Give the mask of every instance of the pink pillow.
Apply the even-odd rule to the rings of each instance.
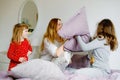
[[[58,34],[62,37],[66,39],[70,39],[66,41],[64,47],[66,49],[70,51],[82,51],[76,40],[73,38],[75,35],[79,35],[82,36],[83,41],[87,42],[85,43],[89,42],[90,36],[88,25],[86,17],[85,7],[82,7],[78,13],[65,23],[64,23],[62,27],[58,32]]]

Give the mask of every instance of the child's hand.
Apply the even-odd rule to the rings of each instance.
[[[27,60],[28,59],[24,57],[20,57],[19,60],[21,62],[26,62]]]
[[[31,55],[33,53],[30,51],[28,51],[27,56]]]

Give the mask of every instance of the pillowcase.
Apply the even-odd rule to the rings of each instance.
[[[68,66],[68,67],[78,69],[88,67],[90,66],[90,61],[89,63],[90,59],[89,60],[88,55],[86,55],[74,54],[71,59],[71,62]]]
[[[64,50],[66,50],[69,51],[67,50],[74,52],[78,51],[81,52],[83,51],[80,46],[76,39],[74,38],[72,38],[68,40],[64,43]],[[82,39],[85,43],[89,42],[90,38],[90,34],[84,34],[86,35],[81,35]]]
[[[68,39],[70,40],[67,40],[64,46],[65,49],[72,51],[81,51],[80,47],[76,41],[73,37],[76,35],[78,35],[82,36],[82,37],[85,42],[89,42],[90,36],[88,25],[86,17],[85,8],[86,7],[82,7],[78,13],[65,23],[64,23],[62,27],[58,32],[58,34],[63,38]]]
[[[22,63],[17,66],[13,68],[12,69],[11,71],[17,76],[21,77],[30,78],[33,80],[64,80],[65,77],[63,73],[59,68],[58,66],[51,62],[40,59],[32,59],[34,60],[30,60],[26,62]]]

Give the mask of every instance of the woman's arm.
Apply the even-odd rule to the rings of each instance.
[[[60,56],[64,51],[63,47],[64,49],[64,45],[61,45],[58,49],[57,47],[56,54],[58,56]]]
[[[105,42],[104,38],[103,40],[98,40],[98,38],[97,38],[94,40],[88,43],[85,43],[80,36],[76,36],[75,38],[76,38],[80,46],[83,51],[87,51],[92,50],[98,48],[103,47],[105,43]]]
[[[58,57],[63,51],[63,44],[62,46],[58,48],[55,44],[51,43],[48,39],[45,39],[44,42],[44,49],[48,51],[49,53],[50,54],[55,57]]]

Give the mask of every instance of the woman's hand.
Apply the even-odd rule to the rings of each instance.
[[[63,47],[64,49],[64,45],[62,45],[57,49],[56,54],[58,58],[64,51]]]

